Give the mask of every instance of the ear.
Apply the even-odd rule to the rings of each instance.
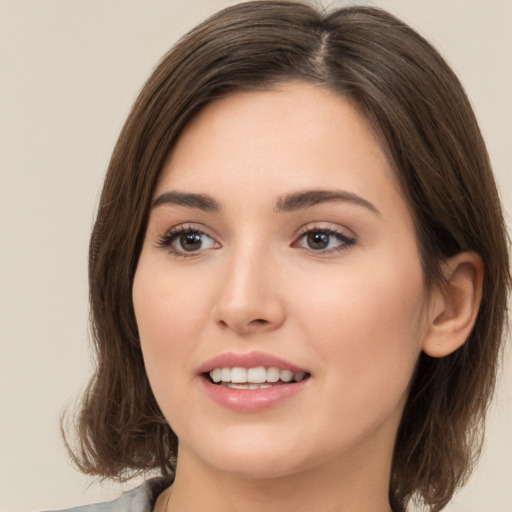
[[[443,357],[451,353],[463,345],[470,334],[475,323],[481,301],[484,271],[482,260],[478,254],[470,252],[465,252],[457,255],[445,262],[442,267],[445,280],[433,293],[430,306],[428,331],[423,342],[423,352],[432,357]]]

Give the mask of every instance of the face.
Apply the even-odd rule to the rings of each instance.
[[[284,84],[271,91],[237,93],[208,105],[185,130],[165,164],[156,187],[147,230],[133,286],[133,299],[146,368],[154,394],[180,443],[178,465],[187,458],[213,470],[254,477],[281,476],[322,466],[342,467],[344,463],[368,464],[378,454],[388,461],[412,374],[427,330],[425,290],[413,222],[387,157],[364,117],[347,99],[320,87],[304,84]]]

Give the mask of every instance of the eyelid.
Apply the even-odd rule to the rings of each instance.
[[[355,240],[356,236],[351,230],[343,226],[329,222],[314,221],[306,224],[300,227],[296,232],[295,237],[297,238],[307,233],[316,231],[320,231],[334,233],[348,239]]]

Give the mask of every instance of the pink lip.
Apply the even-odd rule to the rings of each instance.
[[[270,354],[255,351],[247,353],[234,353],[230,352],[219,355],[208,360],[199,367],[198,372],[202,374],[210,371],[215,368],[236,367],[248,368],[255,367],[276,367],[294,372],[307,372],[307,370],[301,368],[291,363]]]
[[[259,352],[251,352],[246,354],[226,353],[210,359],[200,366],[199,371],[201,381],[206,394],[219,405],[238,412],[257,412],[270,409],[303,390],[310,382],[309,378],[296,382],[275,384],[271,387],[262,389],[232,389],[211,382],[205,375],[214,368],[233,367],[239,367],[248,368],[260,366],[269,367],[276,367],[294,372],[308,372],[293,364],[272,355]]]
[[[311,380],[308,378],[296,383],[277,384],[269,388],[252,390],[248,389],[238,390],[229,388],[213,383],[205,377],[201,376],[201,381],[208,396],[220,405],[229,409],[240,412],[257,412],[266,410],[275,406],[296,394],[305,388]]]

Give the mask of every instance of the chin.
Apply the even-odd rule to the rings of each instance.
[[[265,436],[261,431],[257,432],[247,433],[246,429],[240,428],[243,432],[233,435],[229,433],[223,436],[217,436],[213,439],[203,439],[200,446],[192,446],[187,444],[186,440],[180,442],[178,460],[183,456],[187,457],[191,455],[202,465],[209,467],[214,471],[244,479],[270,479],[281,478],[298,473],[309,465],[302,455],[301,444],[297,442],[287,442],[282,436],[274,435]]]
[[[248,456],[237,454],[230,455],[225,453],[224,460],[214,468],[217,471],[237,478],[249,480],[262,480],[282,479],[297,474],[306,469],[303,463],[297,460],[292,460],[276,454],[271,455],[265,452],[261,454]]]

